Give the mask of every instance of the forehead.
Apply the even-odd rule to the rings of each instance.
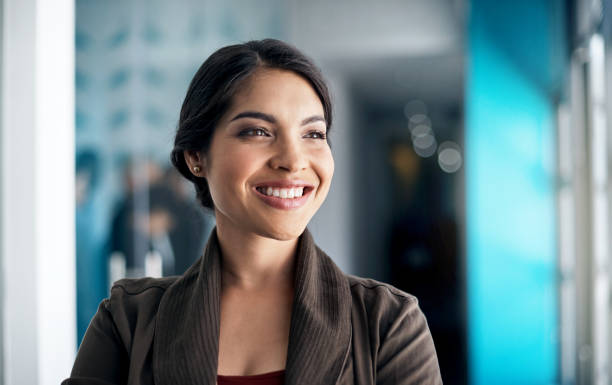
[[[243,82],[239,86],[233,97],[229,112],[238,112],[249,109],[274,114],[290,114],[301,115],[323,114],[323,106],[318,96],[309,82],[301,76],[291,71],[262,68],[257,70]]]

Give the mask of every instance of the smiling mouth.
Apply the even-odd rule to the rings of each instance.
[[[289,199],[300,198],[304,195],[309,193],[313,188],[308,186],[303,186],[288,188],[270,187],[272,186],[260,186],[255,188],[257,191],[266,196],[279,198],[282,199]]]
[[[286,210],[291,210],[299,208],[305,205],[310,199],[311,193],[315,190],[315,186],[294,186],[290,187],[268,186],[263,185],[254,187],[253,190],[258,198],[267,205],[277,209]]]

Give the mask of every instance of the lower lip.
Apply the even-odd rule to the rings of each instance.
[[[312,188],[305,191],[301,197],[291,198],[282,198],[273,196],[269,196],[261,193],[256,188],[252,188],[257,196],[265,203],[273,207],[278,209],[289,210],[296,209],[302,206],[306,203],[308,199],[310,194],[314,189]]]

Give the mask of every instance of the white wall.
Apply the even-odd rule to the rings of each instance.
[[[5,384],[57,384],[68,375],[73,362],[76,344],[75,322],[74,227],[74,2],[69,0],[3,0],[2,59],[2,103],[0,176],[1,180],[1,244],[3,329],[3,379]]]

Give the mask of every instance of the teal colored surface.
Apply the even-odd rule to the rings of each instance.
[[[468,328],[469,374],[471,384],[550,384],[556,382],[558,370],[556,259],[556,220],[554,183],[555,107],[551,97],[553,90],[544,82],[536,81],[540,68],[552,60],[549,49],[554,40],[546,38],[552,29],[548,2],[528,1],[532,8],[524,7],[525,1],[513,2],[472,1],[469,29],[466,94],[466,139]],[[530,46],[531,57],[522,57],[521,41]],[[492,3],[506,9],[502,13]],[[516,5],[516,12],[512,12],[512,4]]]

